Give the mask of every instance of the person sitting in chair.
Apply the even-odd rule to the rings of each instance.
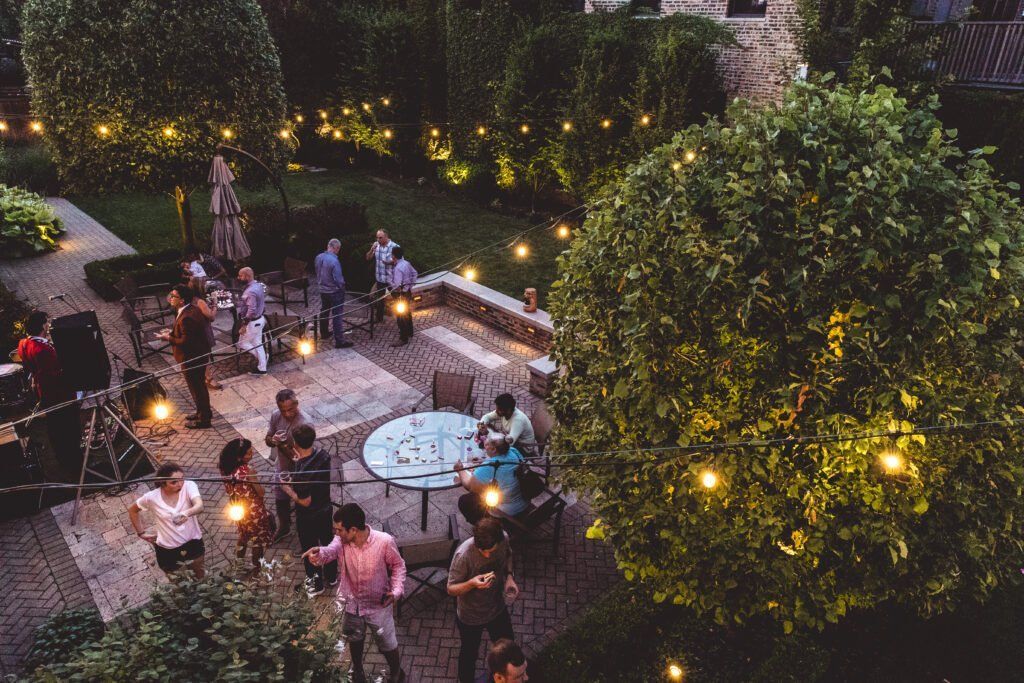
[[[516,472],[518,464],[523,461],[523,456],[516,449],[511,447],[503,436],[499,435],[488,439],[485,443],[485,448],[488,458],[471,472],[466,469],[460,460],[455,462],[456,480],[469,492],[460,497],[458,504],[461,514],[472,525],[489,514],[483,498],[490,485],[496,485],[500,493],[500,501],[496,507],[503,513],[510,516],[516,516],[526,511],[530,505],[522,496]]]

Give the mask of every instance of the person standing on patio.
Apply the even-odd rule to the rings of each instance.
[[[272,519],[264,505],[264,487],[257,481],[256,472],[249,466],[253,456],[252,442],[243,438],[236,438],[228,442],[221,451],[218,465],[220,472],[225,478],[225,489],[231,503],[241,506],[242,516],[237,522],[236,558],[241,561],[245,558],[247,548],[251,543],[253,570],[259,570],[266,547],[270,544],[272,535]]]
[[[336,348],[347,348],[353,346],[353,343],[344,339],[343,313],[345,298],[345,283],[339,258],[341,244],[338,239],[332,239],[328,242],[327,249],[316,257],[314,267],[321,300],[321,308],[318,318],[321,337],[326,338],[328,330],[328,317],[330,317]]]
[[[534,457],[536,450],[536,439],[534,429],[530,420],[526,413],[517,408],[516,398],[508,393],[502,393],[495,398],[495,410],[482,416],[478,425],[479,432],[485,436],[490,431],[495,431],[505,436],[507,441],[526,457]]]
[[[374,315],[378,323],[383,321],[385,308],[384,293],[390,285],[391,277],[395,263],[392,253],[393,248],[401,246],[390,239],[388,232],[382,229],[376,232],[376,240],[370,250],[366,255],[366,261],[375,260],[375,284],[370,296],[374,303]]]
[[[206,366],[211,360],[210,356],[211,348],[205,329],[207,322],[201,311],[192,304],[194,293],[188,285],[179,284],[173,287],[167,298],[169,304],[177,311],[174,325],[171,330],[161,333],[156,337],[170,343],[175,362],[182,365],[182,371],[197,411],[188,417],[186,429],[205,429],[211,427],[212,413],[208,389],[205,380]]]
[[[329,545],[309,549],[303,554],[304,559],[318,565],[336,560],[341,566],[338,593],[338,607],[346,611],[344,634],[351,647],[352,679],[354,683],[366,683],[363,660],[366,625],[372,628],[379,649],[386,660],[390,672],[389,681],[395,683],[405,680],[406,673],[401,669],[393,610],[394,603],[403,596],[406,566],[393,537],[386,533],[371,529],[366,523],[365,513],[360,506],[349,502],[334,513],[334,536]]]
[[[300,409],[296,393],[290,389],[282,389],[275,396],[277,408],[272,412],[264,442],[271,447],[271,459],[279,476],[283,472],[291,473],[295,469],[293,456],[294,442],[294,430],[303,425],[312,425],[312,420],[309,415]],[[278,524],[278,530],[273,540],[274,544],[291,533],[291,523],[292,501],[279,485],[275,489],[275,501]]]
[[[293,457],[295,464],[295,470],[290,477],[292,484],[281,484],[281,489],[296,505],[296,526],[302,550],[306,551],[316,546],[329,544],[333,540],[330,491],[331,463],[330,455],[322,449],[315,447],[315,430],[309,424],[296,427],[292,433],[294,441]],[[338,562],[331,561],[320,567],[305,558],[306,590],[309,599],[323,593],[325,585],[334,586],[338,580]]]
[[[156,471],[157,487],[138,498],[128,509],[129,519],[138,536],[144,540],[154,545],[158,566],[171,578],[184,564],[193,571],[197,579],[203,579],[205,572],[204,560],[205,552],[201,529],[196,517],[203,509],[204,505],[195,481],[185,481],[182,467],[173,462],[165,462]],[[147,511],[153,515],[157,533],[145,532],[139,515],[140,511]]]
[[[391,295],[395,301],[397,326],[399,330],[400,340],[391,346],[397,347],[404,346],[413,335],[412,312],[412,288],[415,284],[418,276],[417,272],[409,262],[404,259],[404,253],[402,247],[395,245],[391,251],[394,263],[393,269],[389,283]]]
[[[485,517],[473,525],[473,536],[462,543],[455,551],[449,571],[446,591],[456,598],[456,623],[460,634],[461,644],[458,662],[458,683],[473,683],[483,630],[486,629],[492,642],[505,638],[514,639],[513,629],[507,605],[516,599],[520,591],[511,571],[511,551],[507,537],[497,519]]]
[[[250,351],[257,361],[257,368],[249,373],[252,375],[261,376],[267,374],[267,354],[263,341],[263,334],[266,323],[264,315],[265,309],[265,289],[263,284],[255,280],[254,271],[248,267],[244,267],[239,270],[238,277],[239,281],[246,283],[246,287],[241,296],[237,309],[240,327],[239,332],[239,348],[246,351]]]

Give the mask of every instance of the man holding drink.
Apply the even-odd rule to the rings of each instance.
[[[283,389],[276,394],[277,409],[271,415],[265,442],[271,449],[270,458],[280,479],[286,484],[290,474],[294,469],[293,450],[294,444],[292,433],[295,428],[304,425],[312,425],[312,419],[299,408],[299,403],[295,392],[290,389]],[[278,485],[275,489],[275,502],[278,524],[278,530],[273,540],[276,543],[291,533],[292,501]]]

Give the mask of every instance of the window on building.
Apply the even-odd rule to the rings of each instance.
[[[728,9],[728,16],[733,17],[764,17],[766,12],[767,4],[767,0],[729,0]]]

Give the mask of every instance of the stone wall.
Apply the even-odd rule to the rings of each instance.
[[[661,15],[685,12],[716,19],[733,29],[741,46],[721,50],[719,62],[725,88],[729,94],[757,101],[778,100],[785,86],[792,81],[803,61],[797,43],[798,14],[795,0],[768,0],[765,17],[727,17],[729,0],[661,0]],[[621,0],[586,0],[585,11],[605,11],[615,9],[628,3]]]

